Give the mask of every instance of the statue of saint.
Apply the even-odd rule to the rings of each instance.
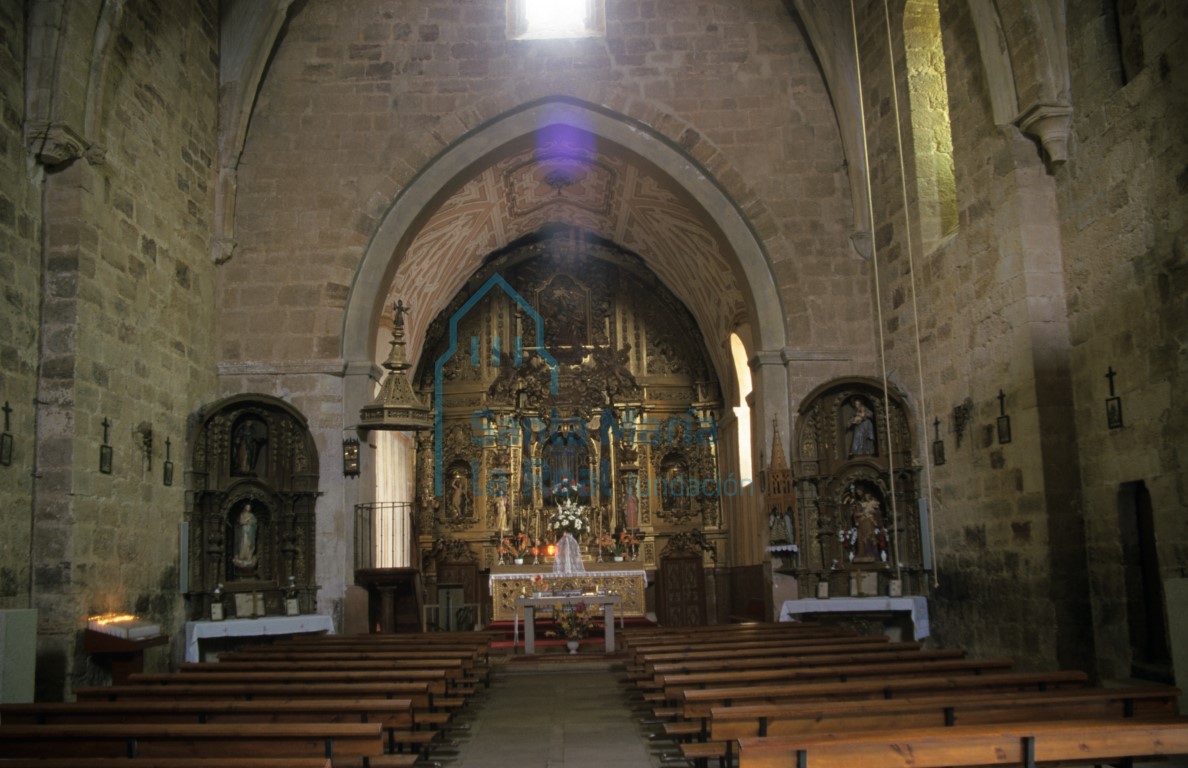
[[[851,402],[853,411],[847,428],[851,433],[849,457],[875,455],[875,436],[874,413],[860,397],[854,397]]]
[[[881,504],[873,494],[859,486],[854,489],[854,503],[853,524],[856,531],[853,561],[858,562],[873,562],[886,559]]]
[[[235,429],[233,448],[233,475],[254,475],[260,452],[266,440],[265,428],[261,422],[253,418],[249,418],[242,421]]]
[[[254,570],[258,562],[257,545],[258,521],[251,508],[251,503],[247,501],[244,505],[237,518],[235,526],[234,547],[232,562],[236,568],[246,571]]]

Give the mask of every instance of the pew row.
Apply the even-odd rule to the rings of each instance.
[[[1033,766],[1066,762],[1098,765],[1121,760],[1188,755],[1188,718],[1156,721],[1130,720],[1103,721],[1099,720],[1042,721],[1002,725],[976,725],[839,734],[741,739],[739,747],[739,768],[852,768],[962,768],[966,766]]]
[[[321,758],[336,766],[360,765],[366,768],[385,766],[410,766],[415,756],[384,756],[383,729],[378,723],[161,724],[133,722],[92,725],[17,725],[0,727],[0,753],[7,758],[152,758],[156,757]]]

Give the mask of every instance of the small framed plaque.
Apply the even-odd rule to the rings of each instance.
[[[997,435],[999,444],[1006,444],[1010,443],[1012,438],[1011,431],[1010,417],[1006,415],[997,417]]]
[[[241,592],[235,594],[235,612],[237,618],[251,618],[254,614],[254,597],[252,593]]]
[[[1121,400],[1120,397],[1114,396],[1106,399],[1107,425],[1109,429],[1117,429],[1123,427],[1123,420]]]
[[[828,581],[823,580],[818,582],[817,587],[817,599],[825,599],[829,597],[829,585]]]
[[[104,474],[112,474],[113,450],[110,445],[100,445],[100,452],[99,471]]]
[[[221,601],[213,601],[210,606],[210,619],[213,621],[220,621],[224,620],[224,608]]]
[[[167,460],[164,462],[163,477],[163,484],[166,486],[172,486],[173,482],[173,474],[174,468],[172,460]]]
[[[295,616],[300,615],[300,609],[298,599],[295,597],[290,597],[285,600],[286,615],[291,616]]]

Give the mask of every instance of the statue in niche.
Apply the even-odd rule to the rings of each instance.
[[[851,414],[849,418],[847,429],[850,433],[849,457],[876,455],[876,446],[874,412],[862,398],[856,396],[851,399]]]
[[[232,565],[239,571],[245,573],[250,573],[256,570],[258,563],[258,553],[257,549],[259,521],[252,509],[251,501],[246,501],[235,518],[234,529]]]
[[[267,442],[267,430],[264,424],[259,419],[249,417],[241,420],[235,428],[233,437],[232,464],[232,474],[242,476],[255,476],[258,462],[262,451]]]
[[[882,502],[876,493],[870,488],[860,483],[855,483],[843,500],[850,512],[850,527],[839,532],[843,546],[851,563],[885,563],[887,559],[887,533],[883,515]]]
[[[469,475],[462,468],[453,468],[450,473],[447,496],[446,513],[447,517],[458,519],[470,517],[472,501],[470,491]]]
[[[635,493],[635,482],[629,480],[626,491],[626,496],[624,502],[624,519],[625,527],[630,530],[639,529],[638,504]]]
[[[793,513],[792,506],[787,507],[782,514],[777,506],[773,506],[769,514],[769,539],[772,544],[795,544]]]

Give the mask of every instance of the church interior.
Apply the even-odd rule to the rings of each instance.
[[[1076,670],[1094,682],[1188,685],[1188,410],[1174,406],[1188,382],[1188,5],[1173,0],[671,0],[29,0],[0,6],[0,274],[5,296],[0,315],[0,648],[5,680],[27,679],[35,701],[72,701],[80,688],[118,682],[120,653],[92,638],[106,618],[131,615],[150,641],[125,633],[139,672],[168,673],[197,658],[204,627],[302,625],[341,636],[474,631],[517,624],[529,593],[614,595],[624,635],[638,628],[780,623],[819,612],[983,657],[1011,657],[1022,671]],[[573,6],[574,19],[535,17],[541,6]]]

